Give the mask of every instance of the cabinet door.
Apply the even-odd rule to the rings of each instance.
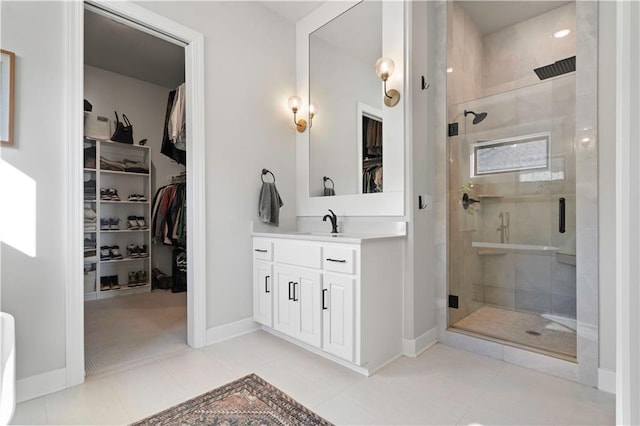
[[[299,307],[300,314],[297,329],[297,338],[302,341],[316,347],[321,348],[322,336],[322,308],[321,304],[322,288],[321,274],[317,272],[302,270],[297,271],[298,278],[294,285],[294,296],[295,302]]]
[[[273,327],[272,305],[273,307],[273,283],[272,266],[270,263],[259,261],[254,261],[253,282],[253,319],[257,322],[269,327]]]
[[[276,265],[274,268],[274,283],[273,328],[292,337],[297,337],[296,329],[299,322],[299,304],[294,302],[293,291],[294,293],[294,283],[298,281],[298,278],[293,270]]]
[[[355,279],[347,277],[330,274],[325,273],[323,279],[323,292],[322,300],[323,304],[322,308],[323,316],[323,349],[327,352],[352,362],[354,358],[354,318],[355,314],[354,303]]]

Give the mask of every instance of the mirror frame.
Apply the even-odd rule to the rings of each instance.
[[[384,191],[380,193],[339,195],[327,197],[309,197],[309,172],[310,162],[309,129],[302,133],[297,133],[296,140],[297,216],[321,216],[331,209],[341,216],[405,216],[405,111],[409,95],[405,84],[407,68],[405,62],[406,38],[405,1],[382,1],[382,55],[393,59],[396,66],[394,73],[387,82],[387,87],[399,90],[401,94],[401,101],[393,108],[382,106],[383,124]],[[308,116],[309,92],[309,35],[361,1],[342,1],[338,2],[327,2],[296,24],[297,93],[303,100],[302,117]],[[380,80],[380,97],[384,96],[383,84]],[[371,64],[371,72],[375,73],[375,64]],[[317,119],[321,121],[321,113]]]

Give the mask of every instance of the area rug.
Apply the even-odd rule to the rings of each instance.
[[[242,378],[158,413],[133,424],[133,426],[144,425],[189,425],[260,426],[283,425],[331,425],[331,423],[320,417],[296,401],[255,374],[251,374]]]

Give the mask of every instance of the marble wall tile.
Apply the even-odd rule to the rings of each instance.
[[[483,284],[497,287],[515,289],[515,266],[512,253],[505,254],[507,255],[484,256],[484,277]]]
[[[523,290],[515,290],[515,309],[521,311],[540,314],[547,313],[551,313],[551,294],[549,293],[534,292]]]
[[[503,288],[485,285],[484,286],[483,295],[484,299],[484,303],[491,305],[502,307],[509,309],[515,309],[515,290],[508,288]]]
[[[551,313],[560,316],[570,318],[576,318],[576,296],[567,296],[555,294],[551,294]]]
[[[551,292],[554,294],[576,297],[576,267],[572,265],[568,265],[554,261],[552,262],[551,277]]]
[[[515,262],[516,279],[515,284],[515,288],[521,290],[526,290],[536,292],[551,293],[551,279],[552,257],[547,255],[525,254],[514,254]]]

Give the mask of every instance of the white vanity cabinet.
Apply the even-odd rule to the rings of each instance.
[[[287,234],[267,237],[254,233],[254,320],[264,325],[265,330],[277,335],[367,375],[399,356],[402,350],[402,301],[403,241],[401,237],[321,237]]]
[[[253,320],[268,327],[273,327],[273,305],[272,298],[274,283],[273,277],[272,248],[272,242],[264,239],[254,238],[253,243]]]
[[[321,322],[322,318],[322,308],[320,303],[321,291],[321,272],[283,266],[278,263],[275,267],[275,291],[273,297],[274,320],[273,328],[289,336],[316,347],[320,347],[322,336]]]

